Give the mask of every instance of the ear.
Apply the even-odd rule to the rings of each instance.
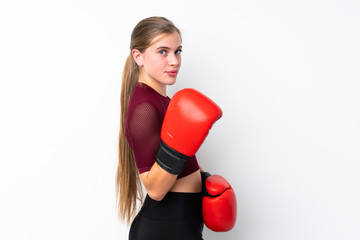
[[[143,66],[143,55],[139,50],[135,49],[132,50],[132,55],[134,60],[137,64],[139,67]]]

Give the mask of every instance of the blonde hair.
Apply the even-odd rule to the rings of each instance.
[[[170,34],[177,32],[181,36],[179,29],[169,20],[163,17],[151,17],[141,20],[135,27],[131,35],[130,52],[129,56],[128,56],[123,70],[120,101],[121,107],[119,139],[119,150],[118,163],[116,177],[117,212],[120,219],[129,223],[136,214],[136,202],[137,198],[141,203],[143,199],[143,195],[141,182],[135,162],[134,156],[125,136],[125,120],[130,98],[136,84],[139,78],[139,68],[133,58],[131,51],[134,49],[144,52],[152,43],[153,39],[158,36],[164,34]]]

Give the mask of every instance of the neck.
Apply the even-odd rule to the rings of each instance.
[[[160,94],[166,97],[166,85],[164,84],[159,83],[156,81],[147,76],[140,76],[139,78],[139,82],[141,82],[149,86],[159,93]]]

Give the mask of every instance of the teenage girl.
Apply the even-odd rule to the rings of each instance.
[[[181,64],[182,41],[179,29],[168,19],[161,17],[150,17],[139,22],[135,27],[131,35],[130,52],[124,67],[121,91],[121,122],[119,138],[119,162],[117,171],[116,186],[119,216],[128,223],[132,221],[129,236],[129,240],[140,239],[178,239],[197,240],[202,239],[202,233],[204,224],[202,214],[203,185],[202,176],[195,154],[206,136],[213,123],[221,117],[222,113],[220,108],[208,98],[195,90],[187,89],[175,94],[172,100],[167,96],[166,87],[175,83]],[[223,225],[224,218],[217,213],[223,214],[223,208],[210,202],[208,222],[217,226]],[[215,177],[216,190],[221,192],[214,197],[218,197],[227,186],[221,178]],[[142,184],[145,188],[147,193],[140,212],[136,215],[136,202],[138,198],[142,203]],[[225,196],[225,202],[229,201],[229,197]]]
[[[170,100],[166,92],[166,86],[174,84],[181,66],[182,38],[179,30],[170,20],[160,17],[152,17],[140,21],[132,31],[130,48],[131,52],[126,61],[123,73],[121,93],[121,126],[119,140],[119,163],[117,173],[117,193],[119,201],[118,206],[120,217],[129,222],[135,214],[136,199],[142,199],[142,193],[141,180],[146,190],[147,195],[141,210],[131,225],[129,239],[202,239],[202,233],[203,225],[201,211],[201,177],[198,163],[195,156],[190,159],[181,174],[177,175],[169,173],[159,166],[156,160],[156,154],[160,144],[160,133],[164,116]]]

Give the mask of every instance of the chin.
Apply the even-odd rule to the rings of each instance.
[[[177,81],[173,81],[173,82],[166,84],[170,86],[175,84],[176,82]]]
[[[176,79],[171,79],[164,82],[166,83],[164,84],[169,85],[174,85],[176,83]]]

